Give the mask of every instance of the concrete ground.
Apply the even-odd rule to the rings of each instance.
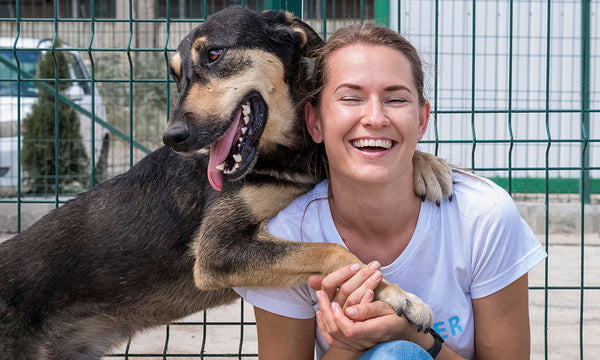
[[[600,225],[600,207],[596,206],[585,210],[585,235],[581,235],[581,219],[576,210],[581,205],[567,206],[552,203],[548,210],[551,220],[549,225],[548,260],[537,266],[530,274],[530,303],[532,359],[545,359],[545,354],[551,359],[580,359],[580,339],[584,341],[581,350],[583,358],[591,358],[600,352],[600,271],[600,233],[597,229]],[[254,325],[239,326],[240,318],[246,323],[254,321],[252,308],[240,300],[231,305],[208,311],[206,315],[207,326],[202,325],[204,313],[196,314],[167,327],[162,327],[136,336],[129,345],[125,344],[114,350],[114,354],[104,359],[198,359],[204,345],[204,358],[219,359],[234,358],[255,360],[256,356],[241,356],[237,354],[257,354],[256,334]],[[534,205],[528,204],[519,204],[520,211],[536,233],[544,233],[545,208],[539,204]],[[545,235],[537,235],[541,243],[545,244]],[[7,239],[11,235],[0,235],[0,241]],[[557,289],[544,290],[546,284]],[[580,290],[582,283],[586,289]]]

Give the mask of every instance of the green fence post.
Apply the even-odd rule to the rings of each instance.
[[[302,0],[286,0],[285,3],[285,9],[290,12],[292,13],[299,18],[303,18],[302,5]]]
[[[374,0],[374,19],[377,24],[382,25],[388,27],[390,26],[390,0]],[[396,0],[391,0],[394,1]]]
[[[17,232],[20,233],[22,229],[21,230],[22,219],[21,221],[22,209],[22,190],[21,186],[22,180],[21,149],[22,134],[21,131],[22,122],[21,117],[21,88],[20,63],[16,48],[19,38],[21,35],[21,12],[20,14],[21,5],[19,1],[17,1],[16,6],[16,36],[13,45],[12,51],[17,67],[17,135]]]
[[[263,10],[273,10],[274,8],[274,3],[278,0],[264,0],[263,3]]]
[[[95,2],[96,1],[92,0],[90,6],[90,27],[91,33],[90,40],[88,44],[87,54],[89,58],[91,70],[91,95],[92,93],[91,102],[92,115],[91,122],[91,136],[92,142],[90,158],[91,158],[91,186],[94,187],[96,186],[96,165],[95,142],[96,137],[95,130],[96,121],[95,114],[95,68],[94,59],[92,55],[92,47],[94,39],[95,33]]]
[[[582,171],[580,185],[580,191],[581,201],[586,204],[590,203],[590,190],[589,157],[589,143],[588,143],[590,131],[589,115],[590,101],[590,10],[590,0],[584,0],[582,4],[582,77],[581,82],[582,86],[581,91],[582,102],[581,115],[581,136],[583,140],[582,147]]]
[[[590,192],[591,188],[590,183],[589,164],[589,148],[590,126],[589,120],[590,98],[590,0],[583,0],[581,12],[582,14],[582,68],[581,91],[582,103],[581,114],[582,156],[582,171],[580,184],[581,208],[581,221],[580,268],[580,287],[579,291],[580,295],[579,312],[579,358],[584,359],[584,318],[585,272],[585,204],[590,204]]]

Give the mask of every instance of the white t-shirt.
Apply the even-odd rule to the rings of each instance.
[[[394,262],[381,269],[385,279],[418,296],[431,307],[434,315],[434,328],[445,340],[446,345],[463,357],[474,358],[474,322],[471,300],[492,294],[512,283],[530,270],[547,256],[545,251],[531,230],[521,217],[513,200],[505,191],[492,182],[463,171],[455,170],[453,174],[454,184],[453,201],[443,201],[439,207],[434,203],[427,201],[422,204],[416,228],[408,246]],[[324,181],[317,185],[313,190],[297,199],[270,221],[268,228],[273,235],[293,241],[338,243],[345,246],[334,224],[327,199],[328,182]],[[293,318],[305,319],[314,317],[319,306],[315,291],[305,284],[291,288],[235,288],[244,299],[253,305],[273,313]],[[316,347],[318,359],[322,357],[328,347],[317,327]]]

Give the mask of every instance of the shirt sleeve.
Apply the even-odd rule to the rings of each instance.
[[[471,212],[479,215],[467,219],[471,223],[468,230],[470,238],[473,239],[472,256],[472,281],[470,289],[472,298],[481,298],[492,294],[504,288],[528,272],[546,257],[545,251],[533,232],[520,215],[512,198],[502,189],[494,187],[494,191],[483,201],[492,206],[482,212]]]
[[[235,288],[233,289],[248,302],[254,306],[273,313],[291,318],[304,319],[308,319],[315,316],[315,312],[314,307],[317,302],[313,290],[306,284],[288,288],[263,288],[257,287]],[[296,240],[300,231],[295,231],[289,227],[290,222],[285,216],[280,213],[268,223],[268,232],[278,237],[289,240]]]
[[[298,319],[306,319],[313,318],[315,314],[314,306],[315,304],[308,285],[301,285],[290,288],[235,288],[233,289],[249,303],[257,307],[275,314]]]

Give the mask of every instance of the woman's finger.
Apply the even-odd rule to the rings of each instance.
[[[333,301],[337,302],[344,307],[348,305],[346,300],[351,299],[351,304],[359,303],[363,295],[365,290],[371,286],[372,281],[368,281],[375,275],[382,278],[381,272],[379,270],[381,266],[377,261],[373,261],[368,266],[364,266],[350,278],[343,282],[336,285],[337,289],[334,295]]]
[[[312,275],[314,276],[310,276],[308,280],[308,285],[312,288],[316,290],[320,290],[322,281],[323,280],[325,276],[321,275]]]
[[[343,285],[338,293],[341,296],[336,296],[335,301],[343,305],[344,308],[354,305],[359,304],[365,300],[367,293],[372,292],[379,284],[383,278],[381,271],[373,271],[374,268],[371,268],[370,276],[364,276],[370,273],[366,272],[362,277],[358,277],[363,272],[362,268],[361,271]],[[342,304],[341,300],[345,300]]]
[[[317,312],[317,323],[320,331],[326,341],[330,346],[334,346],[349,350],[353,350],[353,347],[349,339],[345,338],[337,326],[334,313],[334,309],[332,305],[339,308],[339,304],[335,304],[331,303],[323,291],[317,291],[317,295],[319,299],[321,310]]]
[[[361,264],[353,264],[341,268],[329,274],[322,279],[320,283],[320,287],[315,290],[321,290],[326,293],[330,300],[335,296],[339,286],[348,280],[358,272],[361,268]],[[314,284],[308,284],[311,285],[316,285]]]
[[[369,302],[363,303],[349,307],[345,309],[345,314],[353,321],[362,321],[367,320],[373,318],[380,317],[388,315],[396,315],[395,311],[386,303],[382,301],[377,301],[373,302]]]
[[[373,326],[365,322],[355,322],[348,318],[339,304],[332,302],[333,318],[337,332],[332,335],[333,340],[340,344],[337,346],[356,352],[361,352],[375,345],[378,342],[373,340],[373,334],[378,332],[377,326],[374,324]]]
[[[361,298],[360,304],[370,303],[373,302],[374,298],[374,293],[373,289],[367,289],[363,295],[362,300]]]

